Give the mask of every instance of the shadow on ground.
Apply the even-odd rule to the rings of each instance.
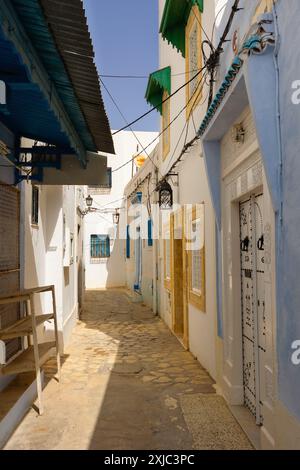
[[[86,296],[83,315],[73,334],[71,343],[66,352],[68,356],[62,368],[62,381],[60,385],[51,379],[45,390],[45,415],[38,418],[32,409],[8,443],[6,449],[47,449],[162,450],[166,449],[179,450],[191,449],[196,445],[201,448],[201,435],[196,431],[204,423],[212,438],[211,448],[250,448],[249,444],[242,431],[233,420],[233,431],[236,435],[234,440],[228,444],[217,423],[225,414],[219,403],[215,421],[213,415],[214,405],[210,399],[209,408],[196,415],[200,421],[196,430],[190,426],[193,403],[204,403],[202,397],[216,397],[212,379],[190,353],[185,350],[161,320],[142,304],[132,303],[125,290],[89,291]],[[46,375],[52,374],[55,364],[51,359],[45,370]],[[225,427],[230,425],[227,414],[224,423]],[[186,400],[188,396],[202,398],[195,400]],[[211,421],[214,428],[208,428]]]

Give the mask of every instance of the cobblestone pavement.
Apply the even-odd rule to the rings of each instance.
[[[183,415],[180,398],[195,394],[215,396],[214,382],[190,353],[185,351],[163,322],[142,304],[132,302],[125,291],[119,290],[87,292],[83,317],[73,332],[71,342],[63,358],[62,379],[60,384],[52,377],[55,372],[55,362],[51,360],[45,368],[47,383],[44,394],[45,412],[41,418],[32,408],[7,444],[6,449],[155,449],[192,449],[195,443]],[[249,444],[239,427],[237,447],[249,448]],[[222,442],[213,444],[215,448],[222,448]]]

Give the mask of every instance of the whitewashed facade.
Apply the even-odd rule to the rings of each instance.
[[[149,154],[154,147],[157,133],[153,132],[138,132],[122,131],[114,137],[116,155],[107,155],[108,161],[107,165],[111,170],[111,188],[99,188],[85,187],[86,193],[93,197],[93,206],[95,210],[87,214],[84,218],[85,241],[84,246],[85,268],[85,285],[87,289],[95,289],[109,287],[122,287],[126,286],[125,261],[125,250],[126,232],[124,190],[127,184],[136,172],[136,166],[133,157],[139,153],[138,148],[144,148],[151,144],[147,150]],[[107,240],[102,252],[100,247],[101,239],[97,249],[97,236]],[[119,225],[114,224],[113,215],[117,210],[120,215]],[[93,256],[91,245],[93,238],[96,242]]]

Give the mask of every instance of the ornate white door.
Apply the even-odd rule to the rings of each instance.
[[[240,231],[241,253],[241,296],[242,320],[243,364],[243,372],[244,400],[245,404],[255,416],[257,424],[262,424],[262,407],[260,386],[261,368],[264,363],[264,358],[261,356],[266,353],[265,337],[266,339],[265,322],[265,300],[264,277],[264,240],[263,201],[263,195],[252,196],[240,204]]]

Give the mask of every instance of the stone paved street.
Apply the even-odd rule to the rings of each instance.
[[[63,359],[62,380],[60,385],[53,377],[55,363],[51,360],[46,366],[45,413],[40,418],[32,408],[8,443],[5,449],[162,449],[223,448],[252,448],[247,439],[228,411],[221,398],[215,395],[214,382],[190,353],[185,351],[163,322],[142,304],[132,302],[125,291],[118,290],[88,292],[83,315],[73,333],[71,342]],[[206,396],[209,413],[215,413],[213,420],[204,408],[194,413],[190,406],[206,406]],[[201,429],[206,429],[206,436],[212,431],[213,442],[201,439]],[[233,435],[228,443],[228,434]],[[201,422],[197,423],[197,416]]]

